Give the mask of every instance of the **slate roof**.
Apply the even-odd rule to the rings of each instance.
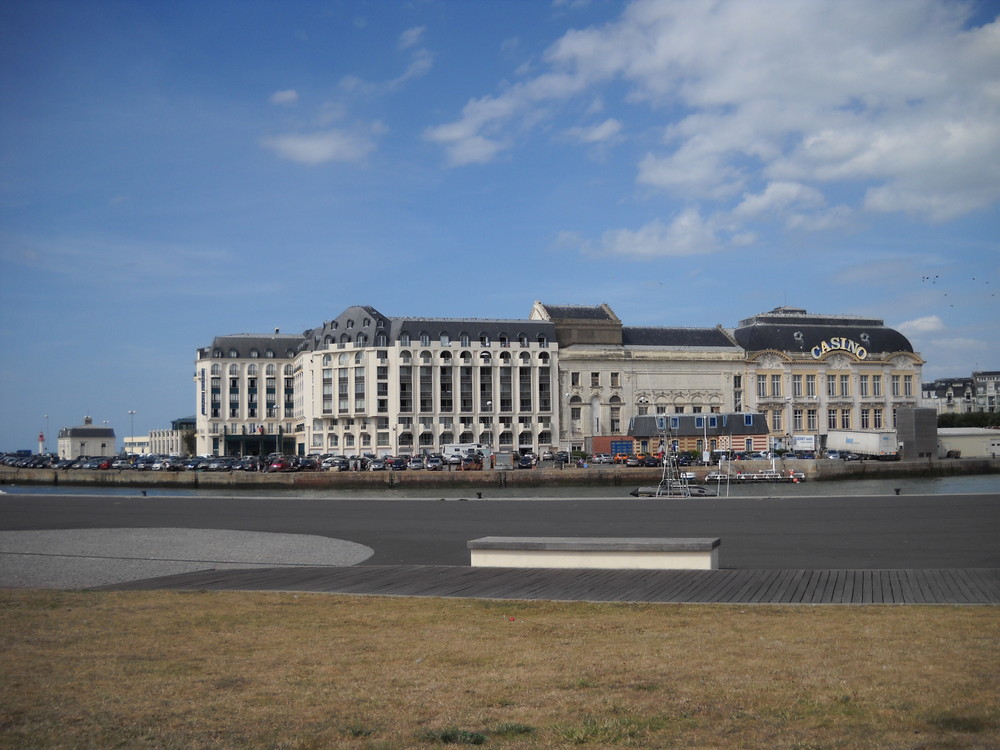
[[[769,431],[766,420],[766,414],[743,412],[737,413],[715,414],[711,413],[691,414],[642,415],[631,417],[627,434],[632,437],[647,437],[667,434],[671,437],[700,437],[706,435],[710,437],[728,435],[768,435]],[[715,418],[716,427],[710,427],[712,417]],[[706,421],[699,427],[698,418],[702,418]],[[750,418],[751,424],[746,424],[746,418]],[[676,427],[671,426],[676,423]]]
[[[94,425],[90,418],[86,417],[84,425],[60,429],[58,433],[59,438],[75,437],[76,438],[98,438],[102,437],[113,438],[115,437],[114,429],[106,426]]]
[[[648,327],[622,327],[623,346],[682,347],[702,349],[707,348],[716,348],[739,349],[723,330],[716,328]]]
[[[856,316],[812,315],[798,308],[778,308],[769,313],[765,313],[743,320],[733,334],[739,345],[750,352],[772,349],[783,351],[809,351],[815,346],[834,337],[841,337],[858,342],[870,352],[914,352],[913,347],[907,338],[896,330],[885,327],[883,320]]]
[[[286,334],[263,334],[243,333],[214,337],[211,346],[199,350],[199,359],[213,358],[213,352],[217,351],[221,352],[221,358],[228,358],[230,350],[235,349],[239,358],[249,358],[252,351],[257,351],[260,358],[265,358],[267,350],[274,351],[274,359],[287,359],[293,357],[302,340],[302,335]]]
[[[444,334],[452,341],[459,341],[464,334],[476,342],[484,335],[493,343],[504,335],[513,343],[522,335],[533,343],[541,336],[551,344],[556,344],[555,325],[549,321],[521,319],[431,318],[386,316],[370,306],[352,306],[333,319],[314,329],[304,332],[299,349],[315,350],[327,346],[327,339],[338,341],[345,337],[353,341],[360,335],[365,336],[368,346],[373,346],[377,333],[385,333],[388,342],[395,343],[405,333],[410,337],[412,345],[418,346],[421,334],[426,333],[432,341],[438,341]]]
[[[617,318],[607,305],[592,306],[588,305],[553,305],[538,303],[544,308],[552,320],[601,320],[619,322]]]

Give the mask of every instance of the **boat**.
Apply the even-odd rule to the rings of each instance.
[[[695,476],[693,472],[680,472],[675,457],[668,457],[663,460],[663,474],[659,483],[654,486],[639,487],[631,491],[630,495],[637,497],[713,497],[717,496],[716,491],[704,485],[690,483]]]
[[[786,472],[779,471],[775,468],[772,460],[772,468],[759,471],[746,473],[740,472],[731,477],[731,481],[742,482],[760,482],[783,483],[799,483],[805,481],[805,475],[802,471],[789,470]]]
[[[712,489],[703,485],[691,484],[684,480],[669,480],[660,482],[657,486],[638,487],[630,492],[631,496],[640,497],[714,497],[718,494]]]

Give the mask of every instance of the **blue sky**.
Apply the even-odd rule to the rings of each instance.
[[[35,0],[0,4],[0,332],[0,449],[34,448],[39,429],[78,425],[86,414],[127,436],[131,409],[139,433],[194,413],[193,354],[219,334],[310,329],[354,304],[370,304],[389,316],[526,317],[534,300],[555,304],[610,304],[627,325],[735,326],[740,319],[787,303],[814,312],[874,315],[906,333],[926,360],[925,380],[1000,367],[1000,221],[1000,24],[997,4],[907,0],[729,1],[441,0],[320,2]]]

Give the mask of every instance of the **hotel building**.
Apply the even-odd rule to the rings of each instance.
[[[451,443],[484,443],[501,452],[537,452],[546,448],[604,452],[613,440],[628,439],[630,419],[642,415],[760,413],[767,422],[769,447],[821,451],[829,429],[892,430],[897,407],[918,405],[922,361],[905,337],[872,317],[813,315],[802,309],[783,307],[745,319],[736,327],[625,327],[609,306],[558,306],[535,302],[527,319],[464,319],[389,317],[370,306],[354,306],[304,334],[242,334],[218,337],[196,353],[196,446],[199,454],[244,455],[332,453],[346,455],[438,452]]]

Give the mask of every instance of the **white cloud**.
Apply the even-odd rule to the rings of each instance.
[[[291,89],[278,91],[271,95],[269,102],[276,105],[292,104],[298,101],[299,95],[297,91]]]
[[[626,101],[662,121],[663,146],[648,150],[638,163],[637,182],[680,196],[718,201],[744,200],[739,212],[744,218],[783,215],[789,210],[753,213],[754,208],[781,196],[767,193],[766,185],[800,184],[795,226],[814,228],[835,225],[854,212],[905,212],[941,222],[996,204],[1000,196],[1000,21],[967,29],[971,4],[929,0],[872,3],[868,0],[723,0],[715,1],[635,0],[613,23],[568,31],[545,52],[542,72],[497,94],[471,99],[456,120],[428,129],[425,137],[442,145],[453,164],[469,163],[460,154],[475,152],[480,162],[516,145],[522,134],[561,109],[556,106],[578,96],[599,100],[614,83],[627,85]],[[835,188],[850,193],[849,203],[826,210],[824,193]],[[490,155],[473,145],[482,138],[497,146]],[[585,125],[562,130],[582,135]]]
[[[687,209],[680,214],[668,225],[657,219],[637,230],[619,229],[606,232],[602,237],[597,253],[648,259],[664,257],[697,255],[713,252],[717,247],[718,243],[714,230],[695,209]]]
[[[261,144],[286,159],[303,164],[316,165],[332,161],[349,162],[356,162],[363,159],[375,149],[375,143],[366,135],[339,130],[330,130],[317,132],[300,134],[288,134],[262,139]]]
[[[622,124],[618,119],[610,118],[603,122],[593,126],[587,127],[577,127],[567,130],[566,133],[569,137],[583,143],[592,144],[606,142],[616,140],[622,129]]]
[[[404,50],[419,44],[426,30],[425,26],[418,26],[406,30],[399,36],[399,49]]]
[[[898,330],[905,335],[917,335],[927,333],[934,333],[944,331],[946,327],[944,323],[938,315],[931,315],[903,322],[897,326]]]
[[[783,213],[794,207],[814,208],[824,206],[825,200],[819,191],[799,183],[789,182],[770,182],[762,193],[756,194],[745,193],[741,202],[734,210],[733,214],[738,217],[752,217],[767,213]]]

